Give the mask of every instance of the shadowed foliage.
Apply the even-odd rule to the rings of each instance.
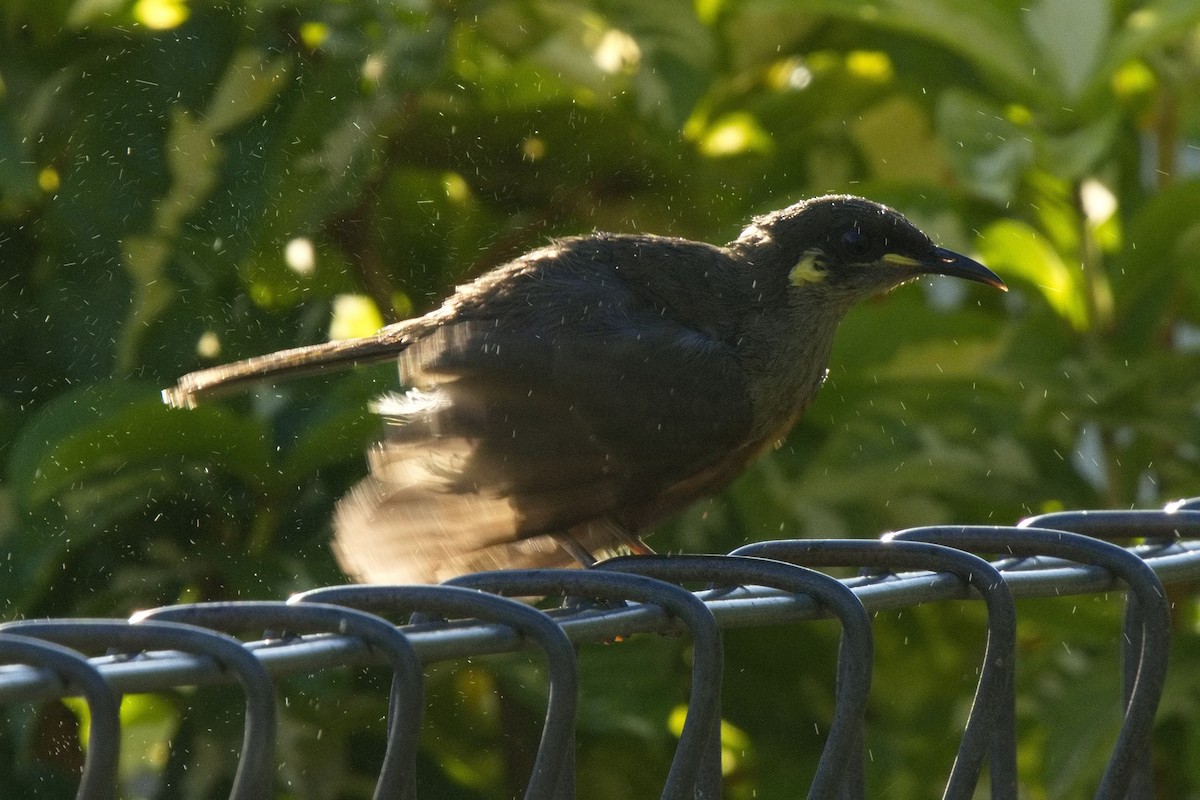
[[[397,385],[387,365],[265,387],[184,412],[162,406],[158,390],[190,369],[355,334],[431,309],[457,284],[556,237],[606,229],[729,242],[751,217],[824,192],[853,192],[896,207],[943,246],[977,257],[1006,279],[1010,294],[933,278],[853,310],[837,334],[828,382],[792,435],[725,492],[664,525],[652,541],[658,549],[717,553],[768,536],[866,536],[928,522],[1003,523],[1056,508],[1156,506],[1200,488],[1200,7],[1190,0],[981,2],[970,0],[611,0],[398,0],[18,0],[0,5],[0,506],[2,616],[120,616],[151,605],[212,599],[271,598],[341,580],[328,546],[333,503],[365,472],[364,449],[379,432],[368,402]],[[1023,603],[1019,673],[1022,788],[1031,797],[1088,797],[1118,726],[1118,602]],[[950,604],[878,617],[876,682],[869,714],[869,786],[892,797],[937,797],[967,708],[983,634],[980,609]],[[726,796],[784,796],[807,784],[829,718],[836,630],[820,625],[728,635]],[[652,641],[584,648],[578,784],[581,798],[654,797],[674,746],[673,712],[686,696],[687,642]],[[433,667],[421,782],[434,797],[501,798],[520,792],[542,702],[536,663],[515,657]],[[286,680],[279,796],[367,798],[382,749],[384,676],[331,673]],[[127,698],[126,786],[128,796],[216,798],[229,783],[240,722],[235,695],[199,704],[185,694]],[[7,712],[0,733],[0,770],[15,796],[70,797],[74,762],[57,751],[73,720],[58,707]],[[1160,718],[1159,797],[1192,796],[1200,785],[1198,642],[1181,634]],[[1180,634],[1195,624],[1194,593],[1175,595]]]

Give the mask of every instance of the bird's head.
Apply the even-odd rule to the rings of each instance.
[[[773,282],[786,281],[782,288],[790,295],[817,298],[844,307],[926,274],[939,274],[977,281],[1006,291],[1006,286],[996,274],[974,260],[935,245],[929,237],[892,208],[854,196],[834,195],[804,201],[754,220],[730,247],[744,251],[760,273],[766,269]]]

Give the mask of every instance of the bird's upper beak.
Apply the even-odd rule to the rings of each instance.
[[[965,256],[937,246],[931,259],[918,259],[903,255],[890,253],[883,256],[881,262],[918,274],[937,274],[955,277],[982,283],[1007,292],[1007,287],[999,276],[981,264]]]
[[[920,261],[916,266],[918,272],[956,277],[985,284],[1007,292],[1007,287],[1000,277],[986,267],[974,260],[945,248],[937,247],[934,251],[935,256],[933,260]]]

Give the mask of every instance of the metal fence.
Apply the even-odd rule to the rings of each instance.
[[[792,540],[753,543],[726,555],[623,557],[583,570],[504,571],[469,575],[439,586],[342,586],[316,589],[280,602],[233,602],[173,606],[140,613],[131,619],[23,620],[0,625],[0,693],[0,704],[82,696],[90,709],[88,745],[77,798],[110,798],[116,796],[120,695],[236,681],[246,695],[244,733],[231,798],[270,797],[276,729],[274,676],[359,664],[387,664],[392,670],[387,747],[374,795],[378,798],[416,798],[416,751],[423,704],[423,665],[443,660],[533,648],[544,654],[549,691],[545,722],[525,798],[574,797],[574,731],[577,696],[577,643],[646,634],[688,635],[693,649],[691,695],[676,752],[662,790],[663,798],[717,798],[720,793],[720,692],[723,662],[721,629],[834,617],[842,626],[832,724],[807,796],[813,798],[864,797],[862,728],[874,654],[869,613],[949,599],[976,599],[986,604],[987,638],[974,699],[943,796],[971,798],[986,762],[992,798],[1017,797],[1014,668],[1017,613],[1014,598],[1127,591],[1123,644],[1125,702],[1122,725],[1096,797],[1153,797],[1148,742],[1167,671],[1170,625],[1164,585],[1200,579],[1200,498],[1155,511],[1076,511],[1032,517],[1015,526],[942,526],[910,529],[875,540]],[[562,596],[562,608],[543,612],[512,598]],[[838,580],[815,568],[858,567],[858,577]],[[246,642],[234,636],[249,632],[260,639]]]

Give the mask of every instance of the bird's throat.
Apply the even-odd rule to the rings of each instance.
[[[752,436],[768,445],[785,436],[799,419],[825,381],[835,330],[843,314],[828,308],[793,309],[793,318],[782,331],[777,320],[765,320],[749,325],[745,331],[747,347],[739,348],[743,354],[743,367],[747,374],[755,413]]]

